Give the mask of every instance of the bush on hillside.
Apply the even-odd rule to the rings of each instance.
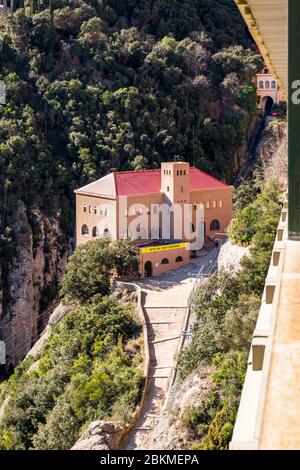
[[[247,365],[247,357],[259,309],[266,276],[269,264],[281,208],[279,186],[270,180],[260,194],[239,212],[230,229],[231,238],[241,244],[250,244],[250,255],[243,258],[241,262],[242,269],[238,273],[220,272],[214,275],[207,281],[205,289],[199,289],[194,305],[196,320],[192,328],[192,341],[181,353],[179,360],[179,375],[181,380],[201,366],[208,365],[213,367],[212,381],[216,386],[219,400],[210,401],[207,417],[206,402],[182,415],[184,423],[193,429],[197,442],[193,447],[199,449],[227,449],[231,438]]]
[[[122,305],[115,299],[109,297],[102,299],[96,296],[88,306],[79,308],[68,313],[54,328],[51,336],[34,368],[30,370],[31,360],[17,367],[13,375],[3,387],[9,399],[0,426],[0,450],[46,449],[70,449],[89,423],[97,419],[120,419],[123,410],[124,423],[130,420],[138,402],[143,382],[143,373],[140,365],[142,360],[140,339],[140,326],[137,322],[132,307]],[[126,349],[129,341],[132,342],[130,349]]]
[[[63,279],[61,293],[62,299],[64,303],[80,302],[83,303],[91,299],[97,294],[104,296],[109,294],[113,275],[125,276],[137,274],[139,263],[137,246],[133,242],[127,241],[117,241],[113,242],[105,239],[98,239],[77,247],[74,253],[69,260],[66,273]]]

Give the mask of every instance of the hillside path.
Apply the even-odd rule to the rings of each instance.
[[[145,279],[138,282],[142,290],[143,305],[147,324],[149,344],[150,362],[150,368],[148,390],[141,415],[137,422],[135,427],[128,435],[122,446],[123,450],[130,450],[147,449],[147,436],[152,429],[162,409],[170,384],[174,367],[174,362],[182,334],[187,313],[188,299],[194,285],[196,275],[203,265],[203,271],[211,266],[211,261],[216,256],[217,250],[215,249],[201,257],[194,259],[189,265],[164,274],[156,278]]]

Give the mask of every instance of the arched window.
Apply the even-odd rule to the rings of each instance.
[[[94,206],[94,214],[97,215],[97,206]]]
[[[217,203],[214,199],[213,204],[213,208],[216,208],[217,207]]]
[[[100,231],[96,225],[94,228],[93,226],[92,233],[93,238],[100,237]]]
[[[259,87],[260,89],[264,89],[264,82],[262,81],[259,82]]]
[[[107,216],[108,216],[108,209],[106,208],[104,212],[104,215]]]
[[[87,208],[86,204],[84,204],[83,209],[84,212],[87,212]]]
[[[265,87],[266,89],[270,89],[270,82],[268,81],[265,82]]]
[[[276,82],[274,79],[271,84],[272,89],[276,89]]]
[[[84,224],[81,229],[81,234],[84,235],[89,235],[89,229],[87,225],[85,224]]]
[[[162,265],[166,265],[169,264],[169,260],[166,258],[164,258],[161,262]]]
[[[176,263],[183,262],[183,258],[180,256],[179,255],[176,259]]]
[[[110,232],[108,228],[105,228],[103,234],[104,238],[109,239],[107,238],[111,238],[111,236]]]
[[[215,231],[220,230],[220,222],[216,219],[212,221],[210,225],[210,229],[211,231]]]
[[[210,207],[210,203],[208,200],[206,203],[206,208],[209,209]]]
[[[219,208],[222,208],[223,206],[223,200],[220,200],[219,203]]]
[[[89,213],[92,213],[92,207],[93,206],[89,205]]]

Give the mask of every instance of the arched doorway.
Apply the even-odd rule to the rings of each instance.
[[[151,261],[147,261],[145,264],[144,270],[145,276],[146,277],[152,277],[153,273],[153,268],[152,263]]]
[[[269,115],[271,113],[273,106],[274,102],[271,96],[266,96],[262,98],[261,103],[261,107],[263,111],[266,115]]]

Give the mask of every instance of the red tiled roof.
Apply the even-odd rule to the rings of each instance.
[[[112,173],[84,187],[77,190],[76,193],[90,194],[114,198],[117,196],[124,196],[144,194],[159,193],[161,188],[161,169],[157,170],[146,170],[136,171],[118,172]],[[190,167],[190,190],[222,188],[228,187],[229,186],[217,179],[194,167]]]
[[[115,175],[116,195],[120,196],[140,194],[155,193],[160,192],[161,184],[161,170],[144,170],[140,171],[116,172]],[[227,185],[219,180],[194,167],[190,167],[190,190],[205,189],[210,189],[223,187],[227,187]]]
[[[115,177],[116,195],[120,196],[140,194],[156,193],[160,192],[161,186],[161,170],[144,170],[140,171],[116,172]]]
[[[214,177],[209,175],[206,173],[194,167],[190,167],[190,190],[205,189],[211,189],[223,187],[223,188],[228,187],[228,185]]]

